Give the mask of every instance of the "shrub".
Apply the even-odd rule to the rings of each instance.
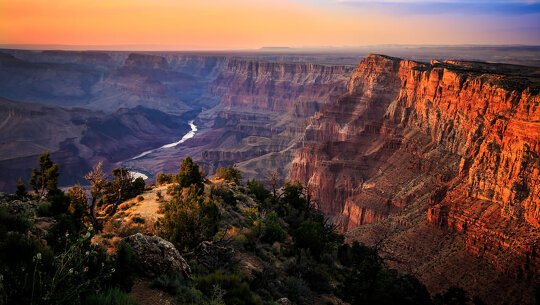
[[[184,197],[176,196],[168,203],[164,205],[164,216],[159,220],[158,224],[159,234],[164,238],[174,243],[180,250],[185,249],[193,249],[202,241],[211,237],[217,232],[217,226],[219,218],[219,209],[213,201],[205,199],[203,196],[198,195],[195,187],[191,187]]]
[[[263,203],[266,199],[270,197],[270,191],[266,189],[260,181],[254,180],[248,180],[247,184],[248,192],[248,193],[253,195],[260,203]]]
[[[158,277],[152,281],[151,286],[153,288],[157,288],[162,290],[172,295],[174,295],[186,284],[184,278],[181,274],[163,274]]]
[[[264,221],[263,230],[262,240],[266,242],[271,244],[277,241],[280,242],[284,240],[286,236],[286,232],[282,227],[279,220],[278,214],[274,211],[267,215]]]
[[[143,193],[145,189],[145,182],[143,178],[141,177],[137,177],[139,178],[134,179],[131,186],[133,195],[134,196],[138,195]]]
[[[175,177],[171,174],[170,174],[161,173],[157,175],[156,180],[158,184],[168,184],[173,182],[174,178]]]
[[[226,181],[233,182],[239,185],[242,178],[241,172],[234,166],[230,166],[228,167],[221,167],[216,170],[215,178],[222,179]]]
[[[211,274],[197,278],[195,280],[197,288],[204,294],[209,296],[215,294],[216,287],[224,291],[223,298],[224,303],[228,305],[262,305],[262,303],[258,296],[251,291],[248,283],[244,281],[237,275],[225,274],[220,272],[216,272]]]
[[[134,223],[143,224],[145,223],[145,219],[139,216],[134,216],[132,219],[132,220]]]
[[[118,245],[116,253],[115,266],[115,271],[111,277],[111,282],[113,286],[118,287],[125,291],[130,291],[133,285],[135,277],[135,271],[134,252],[131,246],[123,241],[121,241]]]
[[[113,288],[97,294],[90,296],[85,300],[84,305],[137,305],[137,303],[130,298],[126,293],[117,288]]]
[[[222,186],[218,186],[211,189],[213,190],[211,191],[213,196],[217,196],[221,198],[225,204],[232,206],[236,206],[237,202],[237,201],[234,194],[231,190],[226,188]]]
[[[19,199],[23,199],[27,197],[28,195],[26,188],[26,185],[23,179],[22,178],[18,178],[16,184],[16,192],[15,194]]]
[[[144,196],[140,195],[137,197],[137,201],[140,202],[144,201]]]
[[[186,157],[182,162],[181,167],[179,172],[176,176],[176,179],[180,186],[184,188],[189,187],[194,184],[198,189],[202,189],[203,185],[203,180],[198,164],[194,163],[191,157]]]
[[[294,233],[294,239],[296,248],[309,249],[312,255],[316,257],[320,257],[320,254],[325,250],[327,243],[326,232],[323,224],[317,221],[311,219],[303,221],[300,226]]]
[[[157,190],[156,193],[156,200],[157,202],[161,202],[163,200],[163,196],[161,190]]]

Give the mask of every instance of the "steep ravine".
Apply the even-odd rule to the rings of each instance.
[[[328,65],[304,63],[268,62],[249,59],[231,57],[223,60],[214,79],[209,83],[207,93],[201,98],[214,99],[218,101],[216,106],[205,110],[196,118],[196,124],[203,129],[196,137],[186,142],[180,147],[155,153],[152,159],[133,160],[133,166],[153,174],[163,171],[174,171],[178,166],[178,160],[187,155],[192,156],[210,175],[217,167],[235,164],[243,171],[246,178],[254,178],[265,179],[269,171],[278,170],[283,178],[287,173],[301,136],[305,127],[305,120],[319,110],[323,105],[336,98],[345,91],[347,80],[355,67],[344,65]]]
[[[426,64],[378,55],[371,55],[362,61],[348,83],[347,93],[325,107],[311,118],[302,141],[302,145],[293,162],[290,177],[308,184],[321,210],[331,217],[350,238],[380,245],[393,265],[419,275],[433,292],[452,285],[459,285],[482,296],[491,303],[518,302],[524,304],[531,303],[540,270],[539,250],[540,226],[540,84],[538,69],[518,66],[451,61]],[[482,259],[470,258],[464,253],[474,254]]]

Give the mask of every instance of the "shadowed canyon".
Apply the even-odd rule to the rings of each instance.
[[[46,150],[61,167],[60,186],[84,183],[84,175],[100,160],[107,171],[121,166],[148,177],[147,182],[154,182],[157,174],[175,172],[183,158],[190,155],[210,176],[219,168],[234,165],[246,180],[256,178],[270,186],[273,174],[280,181],[298,181],[304,185],[312,203],[344,234],[347,242],[359,241],[376,248],[387,266],[417,277],[433,294],[457,285],[481,298],[488,304],[534,304],[540,279],[540,89],[539,48],[444,48],[388,48],[380,50],[392,56],[352,52],[279,52],[264,50],[257,52],[100,52],[0,50],[0,191],[14,192],[17,176],[27,180],[39,154]]]

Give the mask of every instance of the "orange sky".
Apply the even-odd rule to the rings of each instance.
[[[196,0],[192,1],[172,0],[0,0],[0,44],[121,45],[149,46],[166,49],[242,49],[266,46],[312,47],[319,46],[351,46],[396,43],[404,44],[519,43],[533,44],[537,42],[513,33],[505,33],[492,28],[515,24],[521,16],[497,16],[497,23],[491,22],[494,16],[486,15],[470,17],[457,14],[422,14],[414,15],[396,12],[375,11],[344,4],[337,0],[292,1],[276,0],[271,1],[243,0]]]

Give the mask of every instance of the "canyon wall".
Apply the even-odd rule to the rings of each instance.
[[[212,174],[217,167],[236,164],[242,171],[246,179],[255,178],[265,180],[271,171],[277,171],[284,179],[306,125],[305,120],[319,110],[323,105],[336,98],[345,91],[348,79],[355,67],[346,65],[328,65],[297,62],[274,62],[260,61],[250,58],[230,57],[222,60],[213,72],[215,76],[208,84],[208,91],[200,99],[215,99],[217,104],[199,114],[196,123],[200,129],[197,136],[175,149],[159,152],[150,158],[144,158],[128,164],[150,173],[162,171],[176,171],[178,167],[178,160],[186,155],[190,155],[205,168],[206,173]]]
[[[503,274],[515,276],[527,287],[522,294],[531,297],[534,283],[540,273],[539,245],[540,231],[540,104],[538,68],[453,61],[421,63],[372,54],[362,61],[348,83],[347,93],[325,107],[311,118],[302,141],[302,147],[293,160],[290,178],[308,184],[320,209],[332,218],[350,238],[383,245],[384,250],[409,262],[394,263],[397,268],[410,265],[433,291],[441,287],[441,277],[425,267],[427,261],[433,261],[445,255],[435,239],[425,257],[418,256],[416,247],[430,247],[426,237],[418,233],[435,235],[424,227],[430,223],[434,232],[441,227],[461,234],[455,244],[487,261]],[[493,302],[503,302],[504,298],[495,300],[502,292],[493,292],[495,286],[480,287],[478,279],[465,281],[446,274],[447,286],[453,284],[468,285]],[[451,260],[438,264],[443,275]],[[462,266],[462,272],[474,267]],[[386,228],[382,230],[378,223],[384,223]]]

